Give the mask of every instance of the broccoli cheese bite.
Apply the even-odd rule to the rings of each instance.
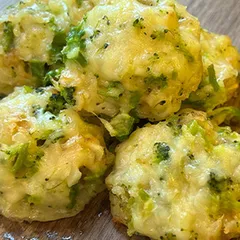
[[[76,87],[77,109],[93,113],[101,117],[112,136],[124,136],[129,134],[134,121],[134,117],[147,118],[153,121],[162,119],[179,110],[182,100],[186,99],[192,91],[196,90],[201,80],[202,72],[202,64],[200,50],[200,28],[198,20],[189,14],[184,7],[171,0],[159,1],[115,0],[113,1],[102,1],[86,14],[82,22],[71,30],[67,38],[67,44],[63,51],[66,61],[66,65],[57,84]]]
[[[8,8],[0,18],[0,93],[7,94],[12,91],[15,86],[26,85],[38,86],[42,85],[41,80],[44,76],[46,71],[52,68],[54,64],[57,65],[62,61],[61,50],[65,44],[66,36],[71,25],[77,23],[81,20],[83,15],[87,10],[91,9],[93,4],[89,1],[66,0],[42,0],[38,1],[32,0],[25,0]]]
[[[71,109],[68,102],[72,99],[69,89],[58,92],[52,88],[39,89],[35,90],[29,87],[17,88],[12,94],[0,101],[0,213],[6,217],[21,220],[36,221],[48,221],[75,215],[83,209],[85,205],[98,193],[104,189],[104,174],[112,160],[112,156],[107,150],[104,142],[102,129],[95,125],[89,124],[83,121],[78,114]]]
[[[218,127],[208,120],[205,113],[187,109],[167,120],[154,125],[149,124],[133,133],[128,140],[121,144],[117,149],[116,162],[113,172],[107,177],[106,182],[110,191],[111,207],[114,219],[128,226],[128,232],[130,236],[136,232],[154,239],[196,239],[200,240],[229,239],[240,236],[240,230],[239,226],[240,216],[240,153],[239,149],[240,135],[231,131],[229,127]]]
[[[238,71],[240,71],[240,56],[236,48],[232,46],[231,39],[227,36],[210,33],[205,30],[202,30],[201,37],[201,44],[203,64],[203,79],[198,88],[196,92],[192,93],[187,101],[187,103],[199,109],[206,110],[211,110],[220,105],[225,103],[234,96],[238,87],[239,83],[238,76]]]
[[[231,128],[232,129],[237,132],[240,133],[240,97],[239,92],[240,94],[240,89],[238,89],[235,96],[228,101],[228,102],[224,104],[224,106],[217,108],[211,111],[208,111],[208,115],[211,120],[215,122],[217,125],[221,125],[230,126]]]

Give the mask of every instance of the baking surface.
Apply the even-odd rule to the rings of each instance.
[[[13,222],[0,216],[0,239],[7,240],[79,240],[125,240],[129,239],[134,240],[143,240],[148,238],[134,236],[133,238],[128,238],[125,227],[112,222],[110,212],[107,192],[105,192],[100,194],[87,206],[85,210],[73,218],[65,219],[53,222],[45,223],[23,223]],[[203,27],[215,32],[228,35],[232,38],[234,45],[240,49],[240,0],[180,0],[180,2],[188,6],[188,11],[199,18]],[[11,3],[15,0],[0,0],[0,8],[6,5],[4,2]]]

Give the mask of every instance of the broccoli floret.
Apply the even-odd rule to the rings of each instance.
[[[77,26],[72,28],[69,33],[67,37],[67,44],[65,48],[64,48],[62,52],[66,57],[68,59],[76,60],[80,63],[82,67],[85,67],[87,65],[87,61],[83,54],[84,51],[86,47],[85,39],[83,38],[85,34],[85,32],[82,28],[82,24],[80,24]]]
[[[65,87],[61,92],[61,96],[65,99],[66,103],[68,103],[70,105],[75,105],[76,101],[77,100],[75,100],[73,95],[75,91],[75,87]]]
[[[132,131],[135,120],[134,118],[127,114],[118,114],[117,116],[112,119],[110,123],[115,131],[116,131],[116,136],[118,140],[122,141],[126,139],[127,137],[131,132]]]
[[[53,113],[51,114],[57,115],[59,114],[61,110],[65,109],[66,107],[65,103],[66,103],[65,99],[58,93],[59,94],[52,94],[50,98],[49,97],[49,101],[45,109],[45,112],[48,112],[46,111]]]
[[[37,172],[38,168],[38,163],[39,161],[42,157],[44,155],[40,148],[33,154],[32,155],[29,151],[29,143],[25,143],[17,146],[5,152],[9,155],[9,161],[10,161],[12,165],[12,169],[11,169],[14,174],[16,178],[24,178],[32,176],[33,174]]]
[[[159,75],[161,76],[151,76],[144,79],[145,84],[152,87],[158,87],[162,88],[166,87],[168,83],[167,84],[168,77],[163,74]]]
[[[208,181],[208,185],[210,189],[213,193],[217,193],[218,194],[222,193],[222,192],[227,190],[232,183],[232,182],[231,178],[219,178],[215,173],[211,172],[210,175],[210,179]]]
[[[100,118],[100,119],[109,132],[111,136],[115,136],[119,141],[122,141],[126,139],[131,132],[133,128],[133,126],[135,122],[135,118],[134,118],[128,114],[124,113],[120,113],[117,115],[109,122],[103,118]]]
[[[57,93],[52,94],[47,105],[45,109],[45,112],[50,112],[55,115],[57,115],[61,112],[60,111],[67,108],[67,105],[74,105],[76,101],[75,100],[73,96],[74,91],[75,93],[75,88],[73,87],[65,87],[67,88],[63,88],[59,94],[59,92]]]
[[[110,97],[118,99],[124,91],[124,89],[121,83],[117,81],[113,82],[110,82],[107,88],[101,89],[97,92],[100,94],[106,97]]]
[[[158,164],[159,163],[162,161],[168,160],[169,159],[169,155],[170,147],[166,144],[168,143],[162,142],[158,142],[154,144],[154,152],[156,156]]]
[[[63,68],[58,68],[60,69],[56,69],[48,72],[45,76],[43,81],[43,85],[46,86],[53,85],[53,81],[58,81],[61,75]]]

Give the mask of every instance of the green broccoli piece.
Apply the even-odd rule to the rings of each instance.
[[[148,193],[143,189],[141,189],[139,190],[139,194],[140,198],[144,201],[147,201],[150,197]]]
[[[168,160],[170,156],[169,155],[170,147],[166,144],[168,143],[162,142],[158,142],[154,144],[154,152],[156,156],[157,160],[156,159],[157,163],[160,163],[162,161]]]
[[[58,81],[60,78],[63,68],[59,68],[59,69],[52,70],[47,73],[44,78],[43,83],[44,86],[48,86],[53,85],[53,81]]]
[[[110,82],[107,88],[101,89],[97,92],[101,95],[102,95],[106,97],[110,97],[114,98],[119,99],[119,98],[124,91],[124,89],[121,83],[117,81],[113,82]]]
[[[139,92],[135,91],[134,92],[130,92],[131,96],[130,94],[129,104],[133,110],[134,109],[135,109],[139,103],[141,96],[141,94]]]
[[[77,198],[79,191],[79,185],[78,183],[74,185],[70,188],[69,196],[70,202],[67,206],[68,209],[73,209],[76,204],[77,200]]]
[[[133,128],[134,122],[135,124],[135,119],[129,115],[127,114],[122,114],[124,113],[120,114],[119,114],[112,119],[110,123],[113,128],[116,132],[116,136],[118,140],[122,141],[126,139],[131,132]]]
[[[65,87],[61,92],[61,96],[65,99],[66,103],[68,103],[70,105],[74,105],[76,104],[76,100],[75,100],[73,95],[75,91],[75,87]]]
[[[52,62],[54,62],[61,61],[61,63],[63,59],[62,55],[62,52],[61,52],[66,44],[66,34],[63,32],[57,32],[54,37],[51,48],[50,52],[51,54],[51,58]]]
[[[67,40],[67,44],[65,48],[64,48],[62,52],[67,59],[77,60],[81,65],[83,67],[85,67],[87,65],[87,61],[83,54],[83,53],[86,48],[86,44],[85,41],[87,41],[83,38],[85,34],[85,32],[82,28],[82,24],[79,24],[79,25],[72,28],[69,33],[66,40]]]
[[[209,81],[212,86],[213,87],[214,91],[218,91],[219,89],[220,88],[218,83],[217,80],[215,71],[214,66],[212,63],[207,69],[208,69],[208,71]]]
[[[3,47],[4,52],[9,52],[12,46],[14,41],[13,24],[10,22],[8,21],[3,23],[3,36],[1,40],[1,44]]]
[[[50,98],[49,97],[49,101],[45,109],[45,112],[48,112],[46,111],[53,113],[51,114],[57,115],[59,114],[61,110],[66,109],[66,104],[65,106],[66,101],[65,101],[64,97],[62,97],[59,93],[57,94],[52,94]]]
[[[234,182],[230,179],[232,178],[222,178],[218,177],[215,173],[211,172],[210,173],[210,177],[208,181],[208,185],[210,189],[213,193],[219,194],[223,192],[224,191],[228,190],[229,186],[231,186],[232,182]]]
[[[24,164],[24,162],[28,155],[28,150],[29,144],[27,143],[23,144],[22,144],[16,149],[10,153],[10,158],[12,158],[13,164],[12,168],[12,172],[16,174],[18,172],[21,170]]]
[[[191,134],[194,136],[197,136],[195,135],[199,134],[203,136],[205,135],[205,130],[200,126],[196,120],[194,120],[189,123],[187,125]]]
[[[75,101],[76,102],[73,96],[74,91],[75,93],[75,88],[73,87],[66,87],[62,89],[60,93],[56,93],[52,94],[47,105],[45,109],[45,112],[50,112],[55,115],[57,115],[59,114],[61,110],[66,109],[68,103],[70,105],[75,105]]]
[[[44,154],[42,150],[38,149],[35,153],[31,154],[29,151],[29,143],[23,143],[25,144],[21,144],[16,147],[15,147],[5,152],[9,155],[9,159],[12,165],[11,171],[12,171],[17,178],[24,178],[32,176],[32,175],[38,171],[38,163]]]
[[[154,76],[146,77],[144,80],[145,84],[149,86],[156,87],[164,88],[165,87],[168,85],[167,80],[168,80],[167,76],[166,76],[163,74],[159,75],[161,76]]]
[[[46,66],[44,62],[34,61],[30,62],[29,61],[29,65],[31,70],[32,75],[38,79],[41,80],[43,79],[46,73]]]

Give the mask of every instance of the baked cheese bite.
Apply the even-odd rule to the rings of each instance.
[[[222,105],[228,101],[236,94],[239,84],[238,73],[240,70],[240,55],[237,50],[232,44],[231,39],[227,36],[211,33],[205,30],[202,30],[201,35],[201,47],[203,63],[203,79],[198,88],[194,93],[192,93],[186,103],[191,105],[192,107],[207,111],[211,110],[218,106]]]
[[[172,0],[158,1],[114,0],[112,1],[101,1],[91,10],[87,13],[82,22],[71,30],[67,38],[67,44],[63,51],[65,58],[65,66],[59,79],[55,79],[54,86],[58,85],[76,87],[76,109],[92,113],[100,117],[112,136],[122,138],[130,134],[135,118],[146,118],[152,121],[162,120],[180,109],[182,101],[186,99],[192,91],[196,90],[202,78],[202,64],[200,42],[200,28],[198,20],[187,12],[183,6]]]
[[[110,191],[111,209],[114,220],[127,225],[129,235],[136,233],[147,236],[153,239],[196,239],[200,240],[229,239],[240,237],[240,230],[239,226],[240,216],[240,153],[239,149],[240,135],[227,127],[219,127],[207,119],[206,113],[187,109],[155,125],[148,124],[144,127],[135,131],[130,138],[118,146],[116,153],[116,162],[113,171],[105,180]]]
[[[23,85],[42,86],[42,79],[47,71],[58,66],[62,61],[61,51],[66,42],[66,36],[71,26],[78,23],[82,18],[86,11],[92,8],[93,4],[91,1],[65,0],[25,0],[13,5],[1,13],[0,22],[0,94],[7,94],[12,92],[14,87]]]
[[[78,114],[71,109],[71,90],[65,89],[59,92],[52,88],[40,88],[36,90],[29,87],[19,87],[11,94],[0,101],[0,213],[6,217],[18,220],[37,221],[48,221],[73,216],[80,212],[90,200],[105,188],[104,181],[104,176],[105,172],[112,162],[113,158],[107,149],[104,142],[102,129],[98,126],[84,122]]]

